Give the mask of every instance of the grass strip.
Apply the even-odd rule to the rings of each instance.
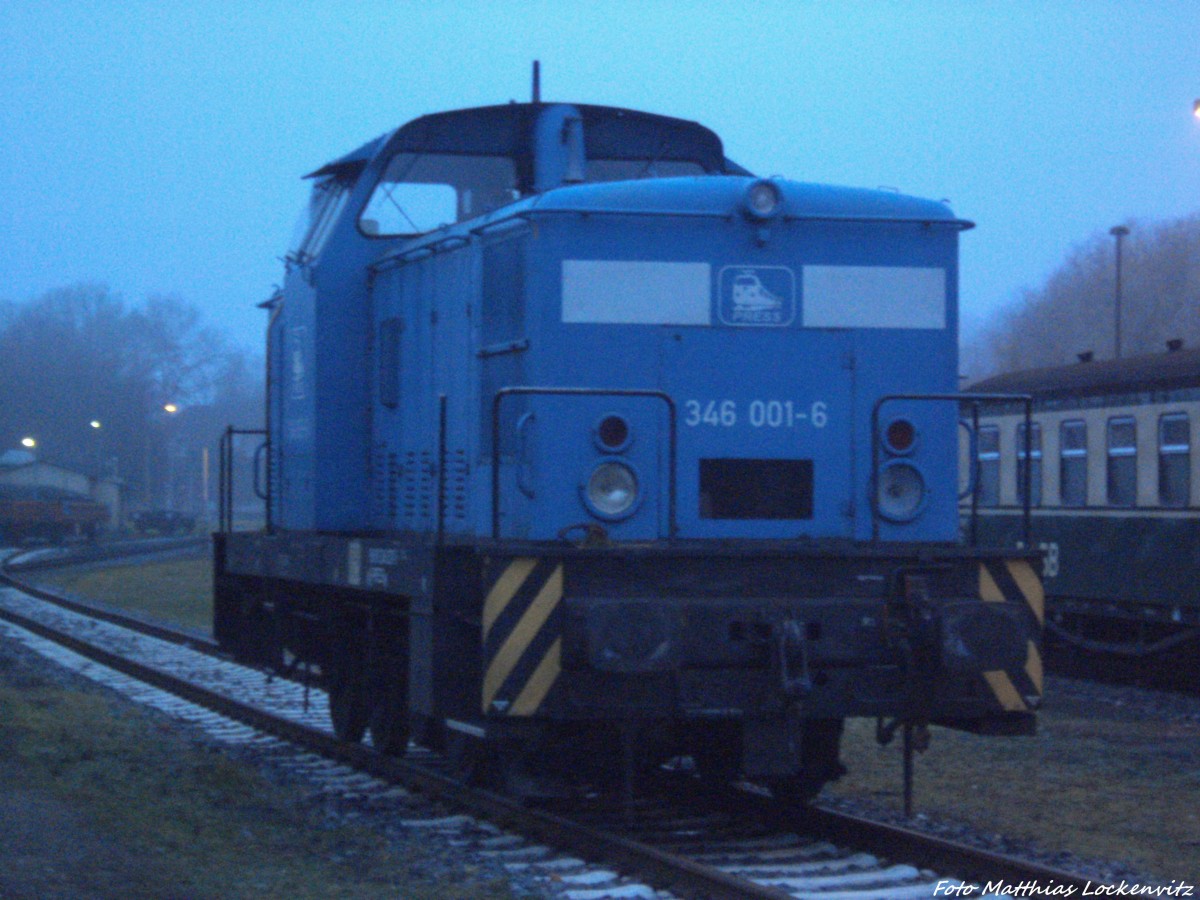
[[[962,822],[1009,840],[1023,840],[1050,852],[1066,851],[1082,859],[1120,861],[1167,884],[1177,878],[1193,885],[1200,884],[1200,723],[1193,721],[1165,722],[1154,714],[1125,706],[1106,706],[1055,697],[1051,685],[1036,736],[1015,738],[982,737],[934,727],[930,751],[915,758],[915,811],[934,820]],[[863,799],[894,812],[902,810],[902,753],[899,740],[881,749],[874,740],[874,721],[848,721],[842,759],[851,773],[827,790],[834,796]]]
[[[403,843],[343,821],[297,788],[274,784],[252,768],[177,733],[175,724],[99,691],[73,689],[27,675],[13,678],[15,662],[0,648],[0,889],[4,898],[82,897],[145,900],[287,897],[297,899],[402,897],[417,900],[469,900],[513,897],[507,885],[455,864],[438,844]]]
[[[207,558],[166,561],[74,571],[68,570],[44,574],[37,579],[40,583],[60,588],[80,596],[101,601],[119,609],[137,613],[165,623],[211,632],[212,618],[212,562]]]

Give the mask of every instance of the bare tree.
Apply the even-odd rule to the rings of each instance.
[[[1116,251],[1114,238],[1104,230],[1075,248],[1041,288],[1022,291],[1014,303],[994,317],[980,336],[963,348],[964,369],[973,380],[996,372],[1072,363],[1080,353],[1092,352],[1097,359],[1113,356],[1116,344]],[[1122,357],[1162,351],[1167,340],[1180,339],[1195,346],[1200,340],[1200,214],[1165,223],[1129,223],[1129,235],[1123,238],[1120,329]]]
[[[27,304],[0,304],[0,450],[12,448],[25,436],[36,438],[42,458],[92,473],[117,475],[130,487],[133,501],[153,505],[170,498],[176,456],[217,436],[214,421],[227,416],[261,420],[262,388],[244,354],[231,350],[223,334],[204,324],[198,311],[177,297],[153,297],[134,309],[101,284],[81,284],[52,291]],[[212,436],[197,432],[211,427]]]

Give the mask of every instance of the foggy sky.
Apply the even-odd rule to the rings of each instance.
[[[963,236],[962,299],[968,331],[1027,287],[1038,286],[1073,246],[1117,223],[1172,219],[1200,210],[1200,123],[1189,114],[1200,89],[1200,3],[1121,0],[1022,2],[574,2],[136,2],[5,0],[0,18],[0,298],[22,300],[79,281],[102,281],[133,303],[155,293],[179,294],[247,347],[259,347],[266,319],[254,305],[270,295],[306,192],[301,175],[424,112],[529,99],[531,59],[542,60],[543,99],[631,107],[701,121],[722,136],[729,156],[758,174],[865,187],[887,187],[951,202],[956,213],[979,224]]]

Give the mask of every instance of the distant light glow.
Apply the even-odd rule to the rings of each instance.
[[[170,414],[178,413],[179,408],[176,404],[172,403],[168,403],[163,406],[164,411]]]
[[[26,437],[21,440],[21,445],[29,449],[33,449],[38,445],[35,439],[31,437]]]
[[[1196,118],[1200,119],[1200,99],[1194,100],[1193,109],[1193,114]]]
[[[89,424],[91,428],[96,429],[101,429],[101,422],[98,420],[91,420]]]

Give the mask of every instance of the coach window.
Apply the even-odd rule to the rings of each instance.
[[[999,480],[1000,471],[999,428],[995,426],[980,426],[978,433],[978,463],[979,467],[978,502],[980,506],[997,506],[999,502]]]
[[[1033,506],[1039,506],[1041,502],[1042,462],[1041,437],[1041,426],[1037,423],[1032,423],[1029,449],[1031,498],[1029,503]],[[1016,429],[1016,476],[1017,494],[1019,502],[1024,503],[1025,470],[1026,466],[1026,443],[1025,426],[1022,422]]]
[[[1107,499],[1109,504],[1115,506],[1134,506],[1136,502],[1136,478],[1137,474],[1136,445],[1136,423],[1132,417],[1116,417],[1108,419],[1107,436]]]
[[[1084,507],[1087,502],[1087,432],[1086,423],[1081,420],[1066,420],[1060,424],[1060,488],[1061,504],[1066,507]]]
[[[1159,498],[1161,505],[1168,507],[1184,507],[1188,505],[1190,494],[1190,426],[1188,414],[1180,413],[1161,415],[1159,422]]]

